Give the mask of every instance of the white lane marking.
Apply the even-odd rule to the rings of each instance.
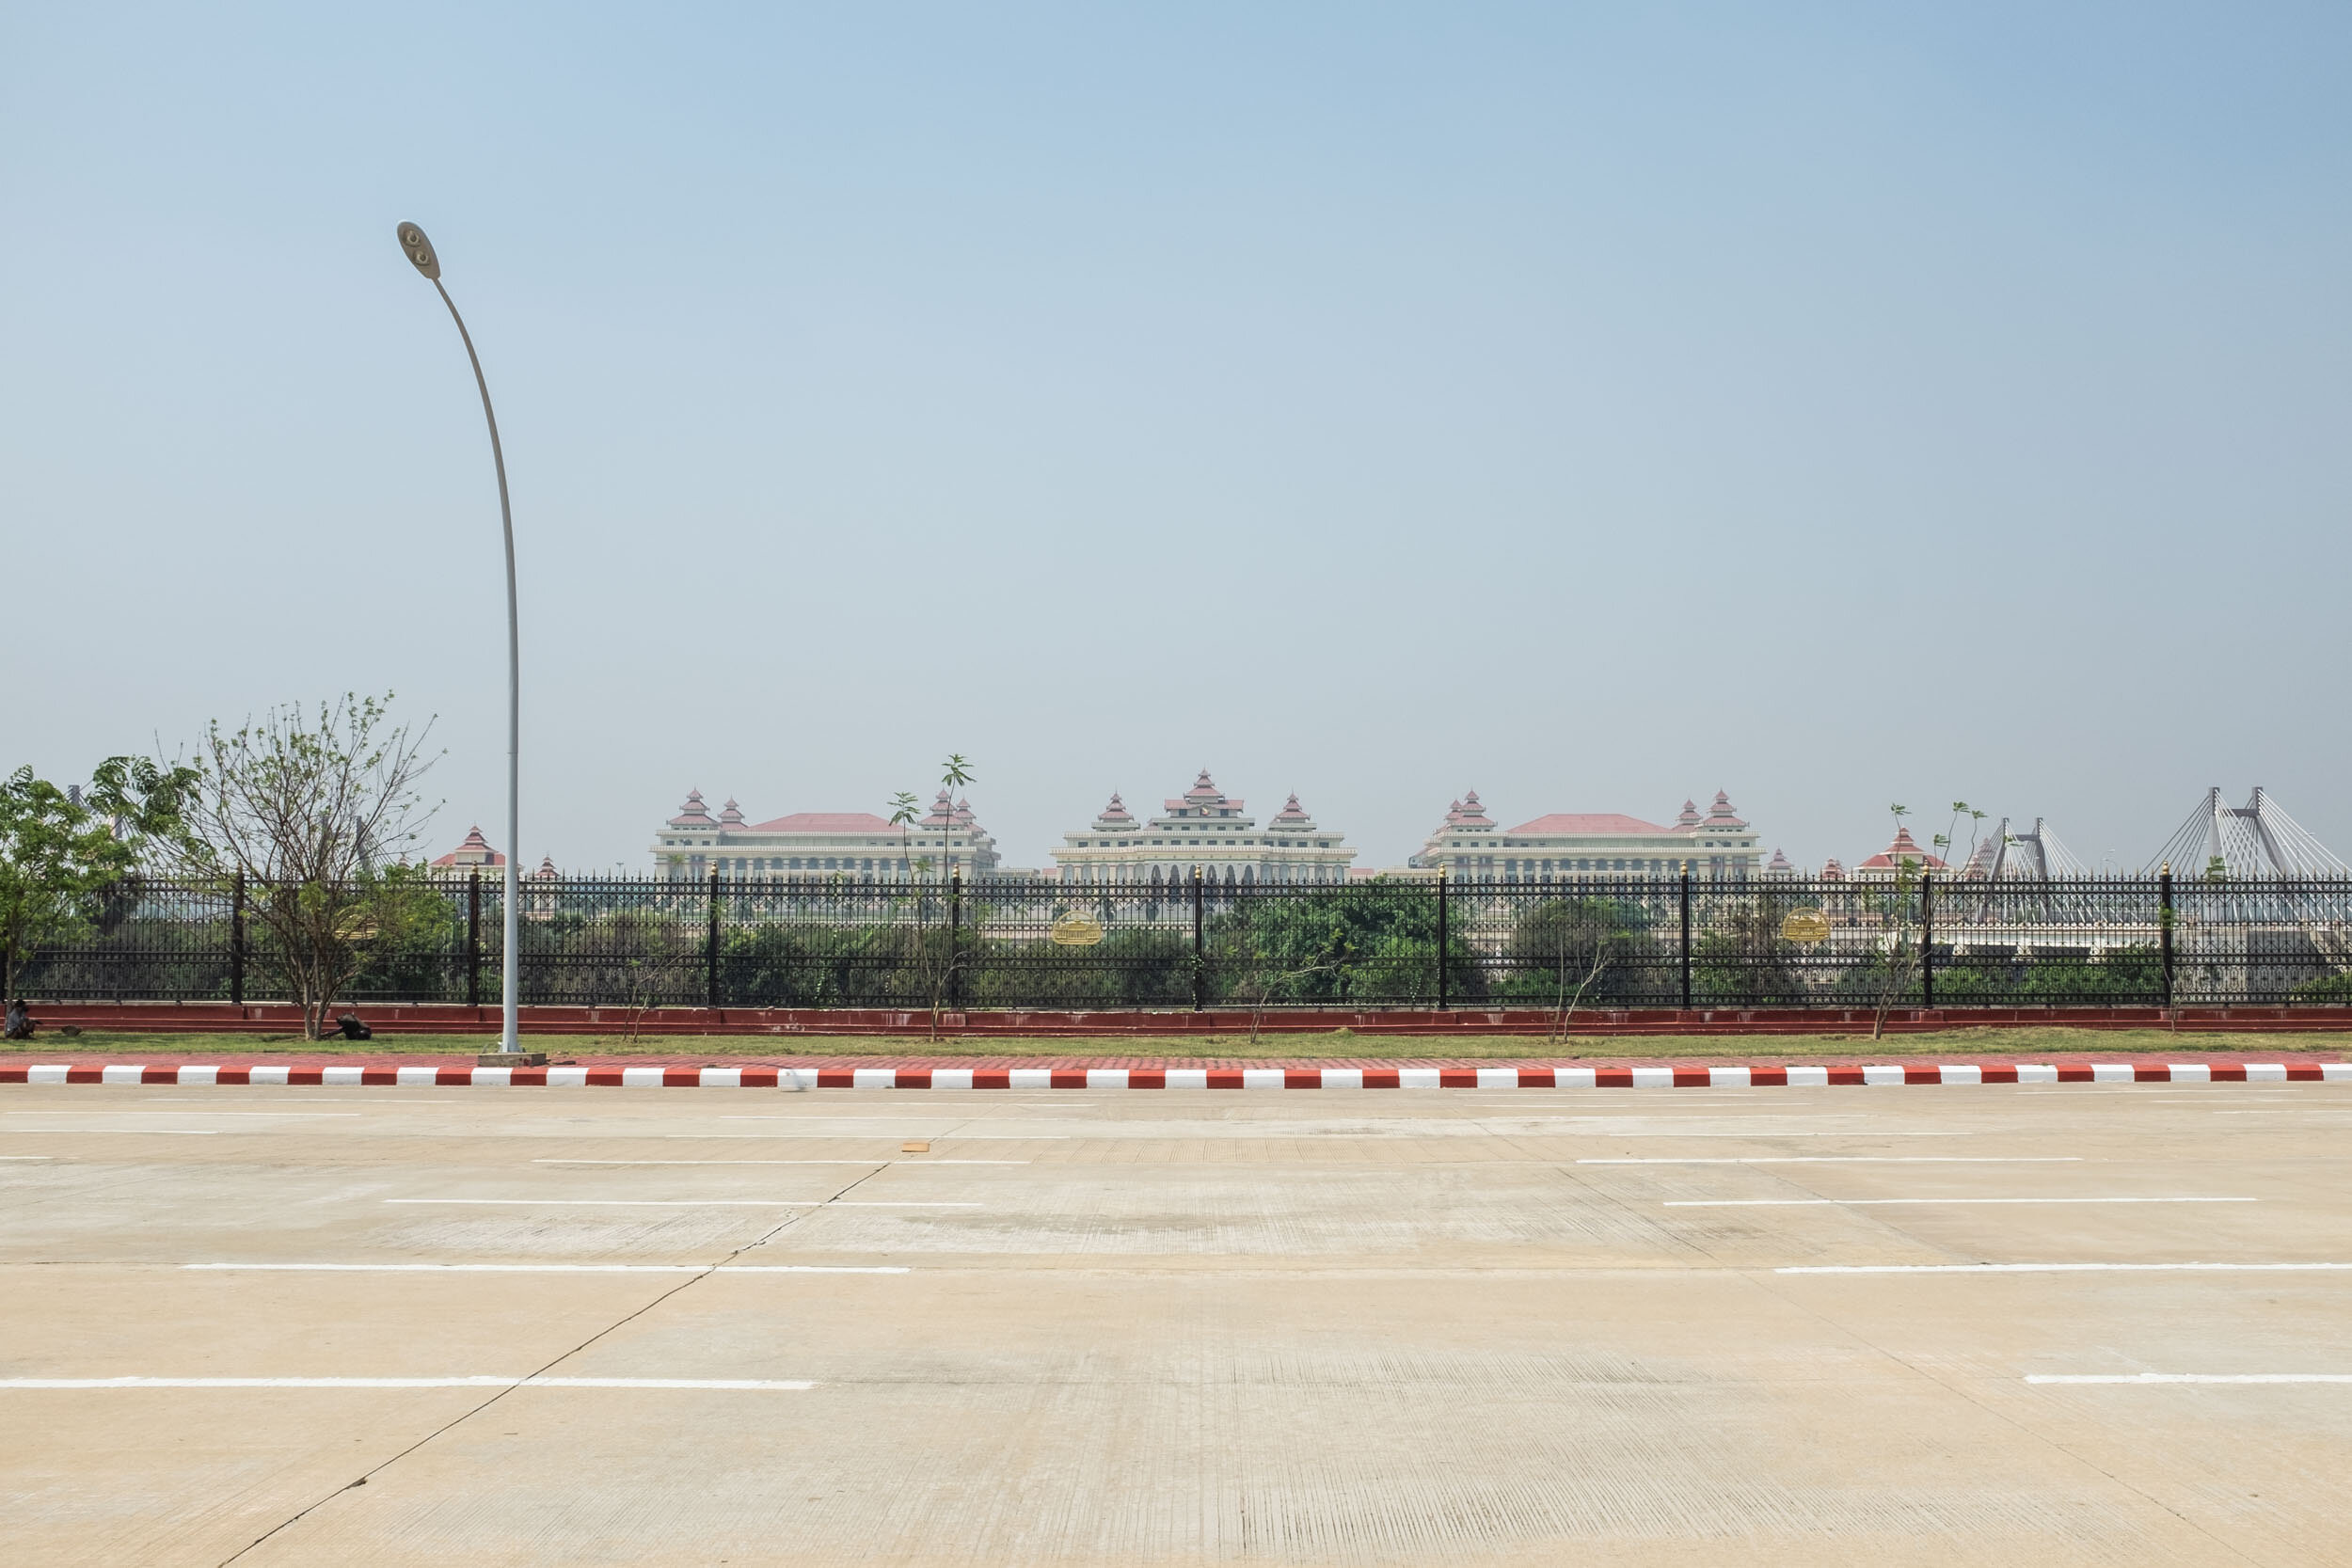
[[[2335,1261],[2296,1262],[2076,1262],[1814,1266],[1779,1267],[1772,1272],[1781,1275],[1876,1275],[2119,1272],[2268,1272],[2352,1271],[2352,1262]]]
[[[1789,1138],[1823,1138],[1955,1137],[1979,1135],[1979,1130],[1881,1128],[1813,1131],[1769,1130],[1758,1132],[1682,1132],[1667,1129],[1613,1126],[1595,1130],[1589,1135],[1599,1138],[1608,1137],[1677,1139],[1731,1138],[1756,1141],[1770,1141]],[[1385,1133],[1363,1136],[1389,1136]]]
[[[872,1137],[904,1137],[904,1132],[896,1132],[885,1134],[770,1133],[671,1133],[659,1135],[666,1139],[703,1141],[727,1139],[746,1139],[775,1141],[787,1139],[852,1141]],[[938,1141],[1078,1141],[1071,1134],[1029,1134],[945,1133],[931,1132],[924,1135]],[[585,1136],[620,1138],[637,1135],[623,1133],[597,1133]]]
[[[63,1129],[43,1127],[40,1128],[0,1128],[0,1135],[101,1135],[109,1134],[131,1135],[218,1135],[218,1130],[174,1130],[148,1128],[124,1129],[94,1128]]]
[[[2283,1109],[2266,1107],[2253,1110],[2239,1109],[2216,1111],[2210,1114],[2228,1116],[2263,1115],[2352,1115],[2352,1107],[2333,1107],[2322,1108],[2301,1107]]]
[[[533,1198],[414,1197],[384,1199],[385,1203],[399,1205],[548,1206],[709,1207],[801,1207],[852,1206],[905,1208],[981,1208],[978,1202],[932,1202],[831,1199],[790,1200],[779,1199],[749,1200],[708,1199],[688,1200],[644,1200],[592,1198]]]
[[[177,1111],[106,1108],[102,1110],[21,1110],[3,1113],[9,1116],[93,1117],[133,1115],[188,1117],[200,1117],[245,1116],[288,1118],[310,1118],[331,1117],[359,1117],[363,1113],[335,1113],[226,1110]]]
[[[812,1381],[786,1380],[604,1378],[491,1375],[430,1377],[169,1377],[132,1376],[85,1379],[0,1378],[0,1389],[81,1390],[143,1388],[207,1389],[262,1388],[380,1388],[545,1387],[756,1391],[803,1391],[817,1386]]]
[[[40,1155],[0,1155],[0,1161],[22,1162],[46,1162],[55,1157]]]
[[[586,1263],[521,1264],[516,1263],[371,1263],[199,1262],[181,1265],[187,1271],[371,1273],[594,1274],[612,1273],[691,1274],[809,1274],[904,1275],[913,1271],[905,1266],[747,1265]]]
[[[1516,1126],[1550,1123],[1587,1124],[1596,1121],[1634,1121],[1647,1124],[1690,1121],[1719,1122],[1730,1118],[1720,1113],[1681,1116],[1636,1110],[1625,1110],[1556,1117],[1466,1114],[1454,1118],[1465,1123]],[[1776,1121],[1813,1120],[1875,1120],[1870,1113],[1800,1113],[1768,1109],[1762,1118]],[[1806,1134],[1790,1133],[1766,1135],[1845,1135],[1843,1129],[1834,1132]]]
[[[2079,1163],[2084,1157],[1963,1157],[1871,1155],[1867,1156],[1682,1157],[1579,1158],[1576,1164],[1616,1165],[1666,1164],[1761,1164],[1835,1163],[1925,1163],[1941,1164],[1972,1163],[2021,1164],[2039,1163]]]
[[[1761,1199],[1744,1200],[1665,1200],[1664,1207],[1838,1206],[1937,1205],[1961,1204],[2119,1204],[2140,1203],[2249,1203],[2260,1200],[2249,1196],[2066,1196],[2045,1197],[1951,1197]]]
[[[885,1158],[866,1159],[734,1160],[614,1160],[555,1158],[535,1158],[531,1163],[564,1165],[624,1166],[653,1165],[666,1166],[723,1165],[734,1166],[765,1165],[835,1165],[944,1164],[1025,1165],[1033,1162],[1024,1160],[947,1159],[900,1160]]]
[[[2217,1374],[2144,1372],[2134,1374],[2101,1374],[2080,1375],[2029,1374],[2023,1380],[2031,1385],[2108,1385],[2130,1386],[2173,1385],[2248,1385],[2352,1384],[2352,1373],[2280,1373]]]

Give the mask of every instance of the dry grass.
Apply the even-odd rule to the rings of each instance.
[[[534,1037],[525,1043],[555,1059],[608,1057],[710,1061],[779,1057],[979,1057],[1308,1060],[1318,1059],[1836,1060],[2012,1056],[2031,1058],[2154,1057],[2202,1053],[2343,1056],[2343,1035],[2112,1031],[2028,1027],[1958,1029],[1896,1036],[1872,1043],[1865,1032],[1842,1036],[1677,1035],[1576,1036],[1566,1043],[1526,1036],[1360,1036],[1348,1031],[1265,1036],[1253,1045],[1246,1033],[1193,1036],[928,1039],[919,1035],[810,1037],[570,1035]],[[143,1033],[93,1029],[72,1035],[48,1027],[32,1042],[8,1042],[7,1054],[41,1060],[163,1055],[184,1059],[239,1060],[278,1054],[373,1056],[444,1054],[469,1056],[495,1048],[495,1037],[479,1035],[388,1034],[367,1042],[309,1041],[292,1035]]]

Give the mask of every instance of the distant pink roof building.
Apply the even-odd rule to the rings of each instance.
[[[1509,830],[1510,835],[1647,835],[1663,834],[1678,831],[1620,814],[1550,814]]]
[[[1502,883],[1543,883],[1679,877],[1686,866],[1694,879],[1736,882],[1762,874],[1762,858],[1756,832],[1735,811],[1726,793],[1717,791],[1712,809],[1705,816],[1688,800],[1671,826],[1618,813],[1551,813],[1502,829],[1490,817],[1473,789],[1450,805],[1441,823],[1408,864],[1422,871],[1440,871],[1458,880]]]
[[[886,819],[868,813],[796,813],[748,827],[745,832],[763,834],[896,834],[897,831]]]
[[[969,800],[956,800],[943,789],[927,816],[903,831],[880,815],[865,812],[801,812],[752,823],[732,798],[714,818],[698,789],[689,791],[684,807],[659,831],[652,851],[660,873],[675,879],[704,880],[715,872],[723,881],[816,879],[862,885],[899,881],[942,879],[949,871],[969,879],[1006,875],[993,839],[979,824]]]
[[[1263,828],[1248,816],[1243,799],[1226,796],[1204,767],[1184,795],[1164,800],[1163,815],[1138,822],[1116,792],[1089,827],[1064,834],[1064,844],[1051,852],[1058,880],[1088,886],[1120,885],[1188,889],[1193,875],[1220,887],[1341,882],[1357,854],[1339,832],[1319,827],[1307,814],[1295,792]]]

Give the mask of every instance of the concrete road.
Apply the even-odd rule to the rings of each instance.
[[[1637,1092],[997,1093],[42,1087],[0,1090],[0,1560],[22,1564],[2310,1564],[2352,1561],[2352,1086],[2227,1085]]]

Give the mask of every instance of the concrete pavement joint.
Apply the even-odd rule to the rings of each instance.
[[[492,1395],[369,1469],[356,1480],[313,1501],[221,1561],[219,1568],[226,1568],[342,1494],[371,1481],[378,1474],[505,1398],[516,1386],[498,1388]],[[685,1279],[548,1361],[530,1376],[545,1377],[556,1367],[680,1293],[733,1259],[771,1241],[806,1215],[793,1212],[756,1238],[734,1249],[709,1268]],[[835,1199],[880,1173],[867,1171],[834,1194]]]

